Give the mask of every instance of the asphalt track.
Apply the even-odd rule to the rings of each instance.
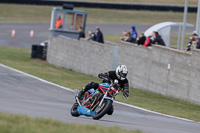
[[[74,99],[74,94],[70,89],[62,87],[46,81],[24,73],[0,64],[0,112],[7,112],[17,114],[24,114],[33,117],[39,117],[50,118],[66,122],[74,123],[89,124],[97,124],[105,126],[118,126],[125,129],[132,130],[141,130],[145,132],[152,133],[200,133],[200,123],[195,122],[176,118],[139,109],[133,106],[129,106],[117,103],[114,103],[115,110],[112,116],[106,116],[99,120],[93,120],[92,118],[83,116],[77,118],[70,115],[70,109],[75,100]]]
[[[119,126],[119,127],[131,130],[141,130],[146,132],[157,133],[200,133],[200,123],[179,119],[156,113],[137,108],[137,107],[115,103],[115,113],[111,116],[105,116],[100,120],[96,121],[90,118],[82,116],[78,118],[75,118],[70,115],[70,109],[74,101],[74,97],[73,92],[69,89],[56,85],[20,72],[18,72],[5,66],[0,64],[0,111],[18,114],[24,114],[33,117],[39,117],[50,118],[66,122],[80,123],[85,124],[98,124],[106,126]],[[49,33],[49,23],[0,23],[0,45],[5,46],[20,47],[27,48],[31,48],[31,44],[37,44],[43,41],[48,39]],[[122,30],[130,30],[131,24],[87,24],[86,30],[92,30],[94,31],[97,26],[100,27],[104,34],[104,35],[111,34],[122,34]],[[152,25],[136,25],[138,33],[143,32]],[[16,29],[16,36],[12,39],[11,34],[12,29]],[[32,28],[34,31],[34,37],[32,38],[29,37],[30,31]],[[186,29],[189,34],[195,29]],[[177,32],[173,28],[173,32]]]
[[[50,25],[50,23],[0,23],[0,46],[22,47],[25,48],[31,48],[32,44],[38,44],[42,42],[43,41],[48,40],[50,33],[49,29]],[[105,36],[111,34],[122,34],[122,33],[124,30],[131,31],[131,24],[90,24],[90,23],[86,25],[86,31],[90,30],[95,31],[96,27],[99,27],[102,31],[104,35]],[[140,33],[146,31],[152,25],[142,25],[136,24],[136,29],[138,33]],[[192,33],[192,31],[196,28],[186,28],[186,33]],[[173,27],[172,30],[173,33],[177,33],[178,32],[178,28],[177,27]],[[12,37],[11,36],[12,29],[15,29],[16,33],[14,38]],[[32,38],[30,38],[30,32],[33,28],[34,32],[34,37]]]

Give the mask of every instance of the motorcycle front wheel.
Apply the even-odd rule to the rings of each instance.
[[[71,109],[71,115],[75,117],[76,117],[80,116],[77,110],[78,106],[79,106],[78,103],[74,103]]]
[[[107,113],[112,107],[112,101],[110,100],[104,100],[101,106],[99,107],[100,106],[96,107],[96,108],[93,113],[92,118],[96,120],[98,120],[104,116],[106,113],[107,115]]]

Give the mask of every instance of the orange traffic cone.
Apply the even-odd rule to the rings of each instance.
[[[12,29],[11,37],[15,37],[15,29]]]
[[[30,37],[33,38],[34,36],[34,30],[31,30],[30,33]]]

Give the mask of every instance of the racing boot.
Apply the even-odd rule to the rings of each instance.
[[[95,89],[98,88],[99,84],[94,82],[90,82],[84,87],[83,88],[80,92],[79,91],[78,97],[81,101],[83,99],[81,99],[83,94],[90,89],[93,88]]]
[[[78,94],[78,99],[81,100],[82,100],[82,96],[85,92],[84,89],[86,87],[83,87],[83,88]]]
[[[83,97],[82,97],[84,93],[90,89],[88,86],[88,83],[86,86],[82,88],[82,89],[78,94],[78,96],[79,100],[83,100]]]

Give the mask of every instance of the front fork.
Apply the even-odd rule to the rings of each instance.
[[[109,87],[109,88],[104,95],[100,102],[98,107],[101,107],[104,100],[107,96],[108,92],[110,91],[111,87]],[[114,99],[110,98],[108,99],[112,100]]]
[[[75,98],[77,102],[79,105],[80,106],[81,106],[79,98],[76,96],[75,97]]]

